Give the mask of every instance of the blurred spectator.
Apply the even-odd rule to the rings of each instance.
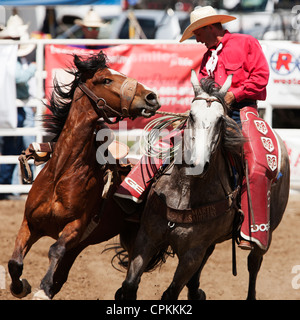
[[[105,25],[105,24],[101,19],[97,13],[92,9],[88,11],[83,20],[79,19],[75,19],[75,23],[80,26],[81,26],[83,34],[83,38],[86,39],[98,39],[100,30],[101,27]],[[88,45],[84,46],[79,46],[81,47],[89,49],[102,49],[103,47],[104,46],[92,45]]]
[[[76,24],[81,26],[83,33],[85,39],[98,39],[99,32],[101,27],[105,24],[98,15],[93,9],[92,9],[88,11],[83,20],[79,19],[75,19]]]
[[[34,127],[34,112],[32,108],[27,106],[26,105],[30,96],[29,89],[29,85],[30,79],[34,76],[36,69],[35,63],[28,63],[27,58],[26,58],[35,48],[35,44],[21,44],[18,49],[18,57],[16,67],[16,88],[17,98],[23,101],[25,107],[18,107],[18,127]],[[22,20],[18,15],[13,15],[8,19],[6,28],[0,32],[0,39],[29,40],[28,25],[25,25]],[[3,144],[2,145],[2,155],[19,155],[29,143],[33,142],[34,137],[30,137],[30,142],[28,141],[28,137],[14,136],[9,137],[2,137]],[[18,167],[14,164],[2,164],[0,167],[0,184],[12,184],[10,183],[19,184],[18,171]],[[1,195],[2,199],[6,197],[6,195]],[[27,139],[26,143],[23,142]]]

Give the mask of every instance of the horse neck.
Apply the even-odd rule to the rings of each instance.
[[[189,201],[193,207],[224,199],[225,193],[229,193],[231,190],[230,183],[227,160],[226,156],[223,153],[219,145],[211,157],[209,167],[206,173],[202,176],[187,175],[185,170],[187,166],[184,164],[175,164],[172,172],[170,176],[170,182],[174,181],[178,188],[188,190],[189,194]]]
[[[86,158],[89,158],[88,161],[96,161],[94,140],[95,141],[94,133],[96,122],[99,117],[95,112],[88,98],[85,96],[78,100],[74,94],[74,97],[67,120],[57,142],[53,156],[53,162],[56,162],[56,170],[71,166],[75,162],[86,161]]]

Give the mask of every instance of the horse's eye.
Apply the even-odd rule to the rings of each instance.
[[[104,78],[103,83],[103,84],[107,84],[106,85],[111,83],[112,81],[112,80],[108,78]]]

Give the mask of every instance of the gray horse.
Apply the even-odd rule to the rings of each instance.
[[[153,184],[148,196],[140,227],[136,241],[133,255],[126,278],[121,287],[116,293],[116,299],[135,299],[140,279],[151,257],[159,251],[170,246],[178,257],[179,261],[173,280],[168,288],[163,294],[162,299],[177,299],[184,286],[188,286],[188,299],[205,299],[205,293],[199,287],[200,274],[204,266],[214,249],[216,244],[232,238],[236,232],[239,209],[239,204],[241,177],[236,183],[232,168],[228,160],[228,153],[236,164],[237,171],[242,172],[241,149],[245,141],[241,132],[234,121],[226,115],[228,111],[223,98],[231,84],[231,75],[221,88],[211,81],[199,82],[193,70],[191,79],[195,94],[195,98],[192,103],[190,114],[184,133],[182,152],[176,155],[185,161],[176,161],[171,171],[163,175]],[[270,223],[270,242],[272,233],[280,223],[288,201],[290,174],[288,153],[282,140],[278,136],[281,152],[281,164],[280,171],[282,175],[272,187],[271,194]],[[255,244],[248,257],[249,285],[247,299],[256,299],[256,280],[264,255],[267,251],[263,251]]]

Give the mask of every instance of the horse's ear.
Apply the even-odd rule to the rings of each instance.
[[[78,56],[79,55],[74,54],[73,57],[73,61],[76,67],[78,68],[78,64],[79,65],[81,61]]]
[[[73,56],[73,60],[74,64],[78,70],[82,73],[86,72],[87,71],[88,71],[84,62],[78,55],[74,54]]]
[[[195,70],[192,69],[191,72],[191,81],[193,88],[195,96],[198,96],[202,91],[197,75],[195,71]]]
[[[228,76],[225,82],[221,88],[219,92],[224,95],[226,94],[230,87],[231,86],[233,74],[232,74],[228,75]]]

